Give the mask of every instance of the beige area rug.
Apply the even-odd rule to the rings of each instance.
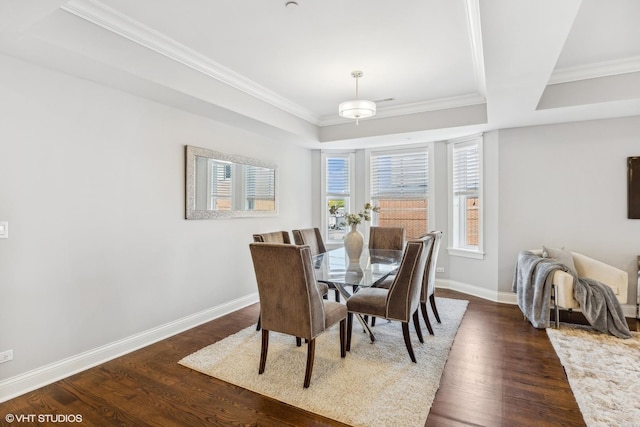
[[[600,333],[586,326],[561,324],[561,329],[547,328],[548,336],[565,369],[572,390],[587,426],[591,427],[598,426],[640,426],[640,403],[638,396],[640,389],[640,333],[632,332],[633,337],[629,339],[620,339],[610,335]]]
[[[424,335],[426,343],[420,344],[411,326],[412,343],[417,360],[416,364],[411,362],[404,343],[400,322],[389,322],[379,319],[373,330],[376,336],[376,343],[371,343],[359,324],[354,320],[351,350],[344,359],[340,358],[338,329],[336,325],[317,338],[315,359],[310,388],[304,389],[303,384],[306,361],[306,344],[296,348],[294,337],[271,332],[265,373],[258,375],[261,334],[252,326],[186,357],[180,361],[181,365],[314,413],[352,425],[361,426],[423,426],[433,402],[450,349],[469,301],[437,298],[437,305],[442,324],[432,321],[435,336]]]

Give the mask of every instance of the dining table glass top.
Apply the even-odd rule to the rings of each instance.
[[[317,280],[323,282],[338,283],[343,285],[365,287],[372,286],[382,280],[397,269],[400,264],[402,259],[403,251],[399,250],[370,249],[365,248],[358,262],[350,262],[343,246],[315,256],[313,258],[314,267]]]

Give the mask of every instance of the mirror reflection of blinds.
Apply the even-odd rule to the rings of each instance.
[[[429,193],[429,168],[428,153],[426,149],[421,151],[393,153],[371,153],[371,199],[406,199],[427,198]]]
[[[349,195],[350,189],[350,161],[349,157],[328,157],[326,161],[326,192],[330,195]]]
[[[270,200],[275,200],[275,177],[273,170],[256,166],[246,165],[245,181],[246,195],[247,199]]]
[[[229,199],[231,196],[232,189],[231,184],[231,163],[227,162],[215,161],[210,161],[211,167],[211,193],[213,197]]]
[[[480,167],[479,160],[479,147],[477,143],[473,142],[471,143],[463,143],[454,145],[453,150],[453,187],[454,195],[477,195],[479,187],[479,173]]]

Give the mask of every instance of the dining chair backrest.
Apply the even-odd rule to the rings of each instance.
[[[426,236],[433,236],[433,244],[427,259],[423,280],[422,290],[420,298],[420,302],[425,302],[428,300],[429,296],[433,294],[435,290],[435,279],[438,255],[443,233],[442,231],[430,231]]]
[[[372,226],[370,228],[368,248],[373,249],[401,250],[404,248],[405,240],[405,231],[403,227],[386,227]]]
[[[284,243],[291,244],[290,236],[288,231],[277,231],[275,232],[264,233],[258,234],[253,234],[254,242],[277,243]]]
[[[291,230],[294,238],[294,243],[297,245],[308,245],[311,251],[312,256],[327,252],[323,240],[319,228],[308,228],[306,229],[299,229]]]
[[[314,338],[325,329],[325,316],[323,300],[317,285],[311,260],[310,250],[308,246],[303,246],[279,243],[251,243],[250,247],[258,289],[260,303],[262,328],[271,331],[279,332],[310,340]]]
[[[433,243],[433,236],[427,236],[417,239],[408,241],[405,247],[402,260],[395,278],[388,291],[387,297],[386,318],[404,322],[408,322],[413,314],[419,308],[423,277],[426,264],[426,259]]]

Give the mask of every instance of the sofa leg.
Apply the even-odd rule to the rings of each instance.
[[[552,292],[554,303],[555,321],[555,325],[556,329],[559,329],[560,325],[559,314],[559,307],[557,301],[557,285],[553,284],[555,285],[552,285]]]

